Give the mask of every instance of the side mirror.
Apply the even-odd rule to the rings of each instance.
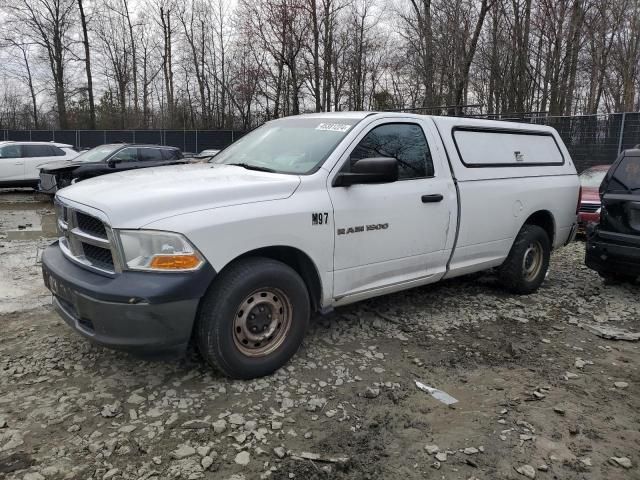
[[[398,162],[396,158],[382,157],[360,159],[353,164],[350,172],[339,173],[334,179],[333,186],[348,186],[356,184],[389,183],[394,182],[398,180]]]
[[[109,159],[107,162],[108,167],[111,168],[115,168],[116,164],[120,162],[119,161],[115,159]]]

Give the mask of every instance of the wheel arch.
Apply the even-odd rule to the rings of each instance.
[[[553,214],[548,210],[538,210],[530,215],[525,221],[523,225],[535,225],[541,228],[546,232],[549,239],[552,249],[554,244],[556,228],[555,225],[555,220]]]
[[[322,284],[319,272],[313,260],[304,252],[297,248],[289,246],[270,246],[259,248],[246,252],[230,261],[224,268],[240,259],[251,257],[264,257],[279,261],[289,266],[301,276],[308,290],[313,312],[321,309],[322,305]]]

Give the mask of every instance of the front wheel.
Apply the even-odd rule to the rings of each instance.
[[[534,225],[524,225],[518,234],[507,258],[499,270],[499,278],[504,287],[515,293],[526,294],[535,292],[543,282],[547,272],[550,258],[551,247],[550,240],[546,233],[541,227]]]
[[[200,352],[207,362],[227,376],[234,378],[247,379],[268,375],[283,366],[295,353],[301,344],[309,322],[310,312],[310,300],[304,281],[290,266],[276,260],[255,257],[239,260],[222,271],[201,302],[196,327],[196,340]]]

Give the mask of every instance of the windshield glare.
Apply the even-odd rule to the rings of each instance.
[[[312,173],[318,169],[338,144],[358,121],[357,119],[329,118],[302,118],[297,117],[281,119],[268,123],[244,136],[214,157],[210,162],[216,164],[239,164],[272,170],[278,173],[297,174],[307,174]]]
[[[607,170],[597,170],[588,170],[584,172],[580,175],[580,182],[583,187],[599,187],[607,172]]]
[[[72,159],[75,163],[77,161],[84,162],[99,162],[105,160],[111,154],[115,151],[122,147],[122,145],[102,145],[86,151],[82,153],[76,157]]]

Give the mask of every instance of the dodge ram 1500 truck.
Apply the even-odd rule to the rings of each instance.
[[[517,294],[535,293],[545,278],[552,249],[570,242],[575,232],[580,180],[567,150],[554,128],[484,120],[391,113],[347,112],[294,116],[268,122],[219,153],[210,163],[154,168],[113,174],[77,183],[56,194],[60,239],[45,250],[42,260],[43,275],[57,311],[72,328],[94,342],[115,348],[146,351],[184,348],[192,339],[208,362],[228,376],[244,379],[266,375],[284,365],[300,347],[312,313],[330,311],[333,307],[494,267],[504,287]]]

